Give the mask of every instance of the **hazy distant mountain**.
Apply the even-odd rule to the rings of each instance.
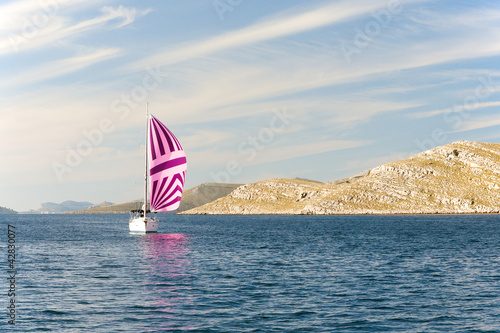
[[[179,212],[197,207],[213,201],[227,195],[242,184],[210,183],[205,183],[184,191],[179,209],[175,212]],[[110,205],[109,203],[105,204],[104,203],[81,210],[72,211],[67,213],[83,214],[104,213],[128,213],[130,210],[141,209],[143,200],[136,200],[124,203]]]
[[[459,141],[420,153],[408,159],[385,164],[351,177],[323,184],[306,180],[288,179],[270,179],[242,186],[227,196],[210,203],[185,212],[183,214],[426,214],[441,213],[445,214],[466,213],[500,213],[500,144],[465,141]]]
[[[89,207],[93,206],[93,203],[87,202],[65,201],[61,203],[46,202],[48,203],[42,203],[40,208],[30,212],[37,213],[60,213],[77,210],[85,209]]]
[[[3,207],[0,206],[0,214],[16,214],[17,212],[11,209]]]
[[[114,203],[105,201],[104,202],[97,204],[87,208],[88,209],[95,209],[105,207],[116,205]]]

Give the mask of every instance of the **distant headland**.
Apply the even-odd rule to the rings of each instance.
[[[1,207],[0,205],[0,214],[15,214],[18,213],[14,210],[4,207]]]

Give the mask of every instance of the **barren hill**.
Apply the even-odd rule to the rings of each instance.
[[[184,191],[180,206],[177,212],[188,210],[215,200],[228,194],[241,185],[242,184],[210,183],[205,183]],[[143,204],[143,200],[137,200],[119,204],[113,204],[106,202],[88,208],[83,210],[73,211],[67,213],[74,214],[90,214],[113,213],[127,213],[131,210],[136,210],[141,208]]]
[[[498,213],[500,209],[500,144],[459,141],[420,153],[408,159],[385,164],[351,178],[324,184],[305,180],[279,179],[271,179],[241,186],[225,197],[183,213],[186,214],[405,214],[440,213]]]
[[[243,184],[217,183],[205,183],[189,189],[185,190],[178,211],[180,212],[194,208],[205,204],[213,201],[227,195]]]

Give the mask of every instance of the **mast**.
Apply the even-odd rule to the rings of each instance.
[[[148,188],[147,184],[148,166],[148,136],[149,124],[148,105],[149,103],[147,102],[146,114],[146,118],[145,149],[145,177],[144,198],[144,215],[145,219],[147,216],[147,210],[148,200],[147,201],[148,192],[147,194]]]

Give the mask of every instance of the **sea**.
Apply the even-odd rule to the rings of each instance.
[[[19,215],[1,215],[1,307],[0,332],[265,332],[500,332],[500,215],[345,216],[210,216],[162,215],[158,234],[129,234],[128,215]]]

